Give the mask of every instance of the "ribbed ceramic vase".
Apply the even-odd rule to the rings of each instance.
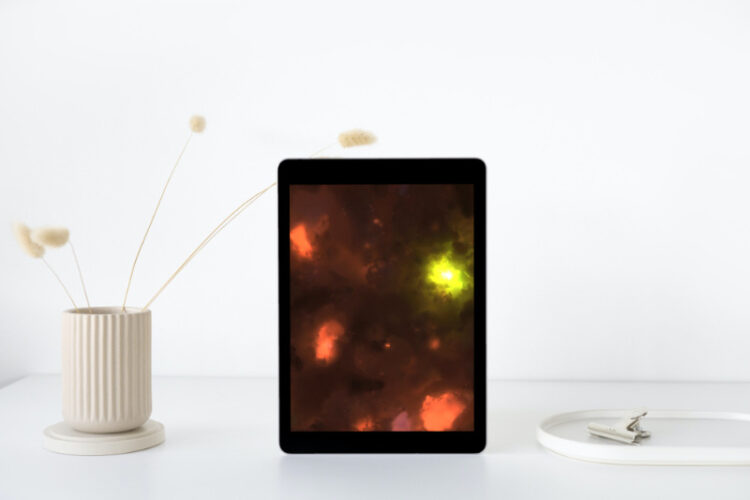
[[[63,415],[65,422],[75,430],[92,433],[107,433],[127,431],[141,426],[149,419],[152,408],[151,381],[151,312],[129,309],[123,313],[119,307],[98,307],[93,309],[83,308],[63,312],[62,337],[62,351]]]

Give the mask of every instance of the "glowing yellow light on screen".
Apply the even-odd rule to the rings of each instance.
[[[456,296],[467,287],[467,278],[464,271],[445,254],[429,264],[427,280],[437,286],[439,291],[451,296]]]

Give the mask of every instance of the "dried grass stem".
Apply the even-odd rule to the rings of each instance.
[[[71,249],[76,267],[78,272],[81,284],[87,305],[90,314],[92,310],[87,292],[87,291],[82,273],[77,255],[77,254],[71,240],[68,240],[68,243]]]
[[[125,312],[128,295],[137,262],[145,242],[153,223],[168,186],[180,161],[190,142],[195,132],[191,132],[186,141],[167,179],[152,215],[142,240],[140,244],[133,262],[126,289],[121,311]]]
[[[142,309],[145,310],[155,301],[162,292],[187,265],[218,233],[238,216],[249,206],[278,183],[274,182],[269,186],[257,193],[247,200],[242,203],[236,208],[215,227],[198,246],[186,259],[168,279]]]
[[[76,312],[78,312],[78,307],[69,291],[59,276],[54,270],[45,258],[42,255],[41,259],[47,267],[57,280],[64,290],[69,299],[73,305]]]

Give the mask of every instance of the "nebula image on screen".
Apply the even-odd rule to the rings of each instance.
[[[290,213],[291,431],[472,431],[474,427],[474,205],[473,185],[290,185]]]

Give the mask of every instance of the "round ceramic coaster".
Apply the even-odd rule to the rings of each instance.
[[[76,431],[63,421],[48,427],[44,431],[44,447],[51,451],[64,454],[77,455],[107,455],[128,453],[153,447],[165,441],[164,425],[156,421],[150,420],[139,428],[129,431],[118,433],[105,433],[99,434]]]

